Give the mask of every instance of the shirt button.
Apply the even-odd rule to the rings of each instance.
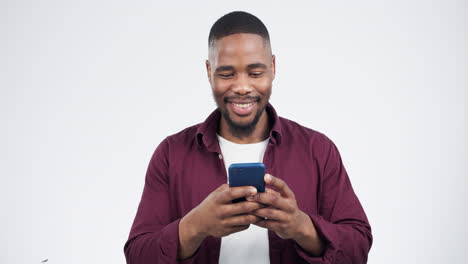
[[[222,159],[223,158],[221,154],[218,155],[219,159]]]

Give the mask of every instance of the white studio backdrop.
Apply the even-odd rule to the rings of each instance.
[[[67,263],[125,263],[123,250],[143,188],[145,172],[152,153],[163,138],[204,120],[215,107],[204,66],[207,55],[207,36],[212,23],[225,13],[236,10],[252,12],[265,22],[270,32],[273,50],[277,57],[277,74],[271,100],[280,115],[327,134],[338,146],[355,190],[363,205],[373,229],[374,241],[367,263],[465,263],[468,256],[467,199],[465,194],[467,170],[467,33],[467,1],[444,0],[430,1],[401,0],[393,1],[264,1],[260,3],[250,1],[226,2],[113,1],[107,0],[64,1],[0,0],[0,156],[0,204],[1,208],[0,263]]]

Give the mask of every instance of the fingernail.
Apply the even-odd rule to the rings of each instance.
[[[270,181],[271,179],[271,175],[270,174],[266,174],[265,177],[265,181]]]
[[[255,188],[251,188],[250,191],[251,194],[254,195],[257,193],[257,189]]]
[[[254,201],[254,199],[255,201],[254,196],[253,196],[246,197],[246,200],[249,201]]]

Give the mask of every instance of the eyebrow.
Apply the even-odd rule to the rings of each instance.
[[[234,67],[232,66],[220,66],[216,68],[215,72],[229,71],[233,71],[234,69]]]
[[[265,64],[261,63],[252,63],[254,64],[249,64],[247,67],[247,69],[252,70],[250,69],[260,68],[265,69],[268,67]],[[233,71],[235,67],[226,65],[227,66],[220,66],[216,68],[215,72],[229,71]]]
[[[255,64],[250,64],[246,67],[249,69],[253,69],[258,68],[266,69],[268,67],[265,64],[261,63],[253,63]]]

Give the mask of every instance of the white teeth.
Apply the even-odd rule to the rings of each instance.
[[[240,108],[245,108],[252,105],[254,103],[241,104],[237,104],[235,103],[236,106]]]

